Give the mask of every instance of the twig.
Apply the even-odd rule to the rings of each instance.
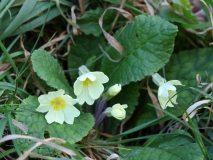
[[[109,33],[112,33],[112,31],[117,21],[120,14],[119,12],[118,12],[114,20],[110,29]],[[126,1],[127,0],[122,0],[120,7],[121,10],[123,8]]]

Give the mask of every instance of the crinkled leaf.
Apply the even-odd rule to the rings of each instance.
[[[168,135],[156,137],[153,142],[149,146],[144,148],[142,147],[132,147],[132,150],[128,151],[124,150],[119,151],[125,159],[133,159],[137,160],[140,159],[147,160],[149,159],[160,160],[202,160],[205,158],[204,157],[198,145],[199,144],[193,143],[193,139],[189,134],[184,131],[179,130],[181,131],[177,131],[173,133],[176,135]],[[130,157],[135,157],[133,158]]]
[[[48,85],[52,87],[57,89],[61,89],[65,90],[66,93],[72,95],[70,96],[74,96],[73,90],[68,83],[64,75],[63,71],[61,67],[58,63],[56,59],[53,58],[49,53],[44,50],[35,50],[32,54],[31,58],[33,67],[34,70],[41,79],[45,80]]]
[[[90,36],[82,35],[77,37],[74,40],[76,45],[72,45],[70,51],[69,57],[68,58],[68,62],[69,72],[72,80],[75,81],[79,75],[78,74],[78,68],[82,65],[83,65],[87,64],[89,69],[95,68],[97,71],[100,66],[100,62],[95,60],[91,61],[92,59],[89,58],[96,56],[97,59],[101,54],[102,54],[98,45],[100,44],[103,48],[105,45],[105,43],[103,37],[98,37],[98,38],[91,35]],[[90,67],[92,68],[89,68]]]
[[[212,67],[213,69],[213,57],[212,52],[213,54],[213,49],[211,48],[207,48],[203,49],[197,49],[185,51],[178,54],[174,54],[171,58],[169,62],[166,66],[166,79],[169,80],[180,80],[182,84],[186,86],[187,87],[197,87],[196,74],[200,74],[202,78],[202,82],[212,82],[213,72]],[[195,91],[188,89],[189,90],[185,90],[182,92],[178,93],[178,97],[177,101],[180,107],[188,106],[193,103],[196,97],[199,93]]]
[[[92,128],[94,124],[94,119],[92,115],[87,113],[81,113],[80,116],[74,119],[74,124],[70,125],[64,122],[62,125],[54,122],[55,123],[49,124],[47,123],[45,118],[45,114],[43,113],[36,112],[35,110],[39,105],[39,103],[36,97],[31,96],[26,99],[23,102],[18,108],[19,109],[16,110],[21,111],[16,113],[16,120],[24,124],[28,127],[28,135],[31,136],[42,139],[45,139],[45,137],[56,137],[61,138],[65,140],[71,144],[73,144],[79,141],[88,134],[88,133]],[[52,152],[53,154],[53,149],[49,147],[45,146],[42,146],[34,150],[38,153],[40,153],[46,155],[51,155]],[[22,150],[26,150],[27,149],[34,144],[34,142],[27,140],[19,139],[21,140],[18,140],[20,147],[21,145]],[[17,134],[23,134],[22,130],[17,130]]]
[[[146,76],[158,71],[162,67],[168,62],[174,47],[174,41],[177,31],[177,27],[174,25],[158,17],[140,15],[135,17],[135,21],[129,24],[125,27],[116,32],[115,36],[120,43],[123,47],[123,53],[122,60],[116,64],[105,57],[103,61],[102,71],[107,74],[110,79],[107,86],[110,86],[116,83],[120,83],[123,85],[127,84],[131,82],[140,80]],[[113,59],[117,59],[121,56],[111,47],[107,52]]]
[[[139,147],[130,151],[123,150],[122,152],[122,156],[126,158],[123,159],[127,160],[129,159],[133,160],[137,160],[141,159],[146,160],[203,160],[204,158],[204,157],[197,144],[187,144],[184,146],[180,146],[172,147],[169,149],[159,148],[155,148],[147,147],[145,148]]]

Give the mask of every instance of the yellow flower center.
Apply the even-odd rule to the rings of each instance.
[[[86,78],[85,82],[84,80],[83,82],[83,86],[87,87],[89,85],[93,83],[89,78]]]
[[[66,107],[65,100],[64,99],[60,97],[58,97],[54,98],[51,102],[50,100],[50,105],[55,109],[53,110],[57,110],[56,111],[60,109],[64,109]]]

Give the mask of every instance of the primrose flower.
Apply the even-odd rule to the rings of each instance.
[[[98,99],[104,90],[104,86],[101,84],[108,82],[109,79],[104,73],[100,72],[91,72],[85,67],[87,66],[81,66],[79,69],[79,73],[80,75],[74,83],[74,92],[77,97],[78,101],[79,99],[79,104],[81,104],[81,105],[85,102],[90,105],[92,105],[96,99]]]
[[[129,107],[125,104],[123,105],[122,105],[118,103],[118,104],[113,105],[112,107],[108,107],[105,111],[106,115],[110,117],[111,116],[112,116],[117,119],[120,120],[124,119],[126,117],[126,113],[125,108]]]
[[[182,85],[180,81],[176,80],[174,80],[168,81],[168,82],[157,73],[156,73],[152,75],[152,79],[155,84],[159,86],[158,93],[158,97],[160,104],[163,109],[166,109],[168,107],[174,107],[173,103],[174,104],[177,104],[176,100],[177,98],[176,91],[176,87],[173,85]]]
[[[73,105],[77,103],[79,101],[76,99],[74,99],[70,96],[65,94],[64,96],[65,91],[61,89],[55,92],[49,92],[48,94],[39,96],[38,99],[38,100],[40,104],[36,111],[44,113],[44,112],[48,112],[45,116],[46,119],[49,124],[53,123],[51,122],[56,122],[60,124],[63,124],[64,121],[69,124],[73,124],[74,120],[74,117],[78,117],[80,115],[80,111],[73,106]]]

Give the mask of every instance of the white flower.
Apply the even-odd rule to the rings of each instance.
[[[108,107],[105,111],[106,115],[108,116],[112,116],[117,119],[121,120],[125,118],[126,117],[126,113],[125,108],[129,107],[125,104],[124,105],[120,105],[119,103],[112,106],[113,107]]]
[[[104,73],[100,72],[91,72],[86,68],[85,70],[85,66],[83,66],[79,68],[80,71],[80,75],[74,83],[74,92],[77,97],[78,101],[79,99],[79,104],[81,104],[81,105],[85,102],[90,105],[92,105],[96,99],[98,99],[104,90],[104,86],[101,84],[108,82],[109,79]]]
[[[74,117],[78,117],[80,115],[80,111],[73,106],[73,105],[77,103],[79,101],[76,99],[74,99],[68,95],[64,94],[65,93],[62,89],[55,92],[49,92],[48,94],[39,96],[38,99],[38,100],[40,104],[36,111],[44,113],[44,112],[48,112],[45,116],[46,119],[49,124],[53,123],[51,122],[56,122],[62,124],[63,124],[64,121],[69,124],[73,124],[74,120]]]
[[[112,86],[111,86],[108,91],[109,95],[112,96],[116,96],[121,90],[121,84],[116,84]]]
[[[166,82],[167,81],[163,78],[157,73],[156,73],[152,75],[153,82],[157,85],[159,86],[158,93],[158,97],[160,104],[163,109],[166,109],[168,107],[174,107],[173,103],[174,104],[177,104],[176,99],[177,99],[177,95],[176,88],[174,85],[182,85],[180,81],[176,80],[173,80]]]

